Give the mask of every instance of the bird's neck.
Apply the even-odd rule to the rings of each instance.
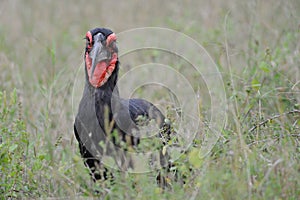
[[[112,98],[119,98],[119,94],[118,89],[116,86],[117,81],[118,77],[118,72],[119,66],[117,65],[114,71],[109,78],[105,84],[104,84],[100,87],[96,88],[91,85],[88,79],[87,70],[86,73],[86,82],[84,91],[85,95],[95,99],[95,101],[104,105],[108,105],[110,107]]]

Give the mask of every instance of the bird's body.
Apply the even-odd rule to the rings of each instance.
[[[156,123],[159,129],[162,129],[169,134],[169,126],[164,123],[164,115],[151,103],[142,99],[122,99],[119,95],[118,88],[116,87],[118,76],[119,64],[117,55],[118,51],[116,45],[116,38],[113,32],[108,29],[101,28],[97,28],[87,32],[86,36],[87,42],[85,56],[85,64],[86,82],[82,98],[79,105],[78,113],[75,120],[74,126],[74,130],[76,138],[79,143],[80,152],[83,158],[85,163],[90,169],[91,174],[94,180],[108,177],[105,169],[102,165],[101,161],[104,155],[116,157],[116,151],[122,151],[122,155],[117,154],[120,159],[122,164],[127,168],[132,166],[131,160],[127,158],[126,153],[127,149],[119,143],[122,141],[129,145],[134,147],[138,145],[142,136],[137,130],[139,130],[138,123],[139,116],[143,116],[147,120],[153,119]],[[156,133],[159,135],[159,131]]]

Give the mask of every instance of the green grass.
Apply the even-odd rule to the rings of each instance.
[[[41,198],[72,198],[99,197],[109,199],[300,199],[300,145],[300,42],[300,3],[294,0],[265,2],[253,1],[244,2],[236,1],[216,1],[193,1],[183,6],[175,2],[152,1],[149,6],[143,6],[141,2],[116,4],[108,1],[97,1],[86,3],[64,1],[60,3],[39,1],[33,2],[6,1],[0,3],[0,138],[0,199]],[[209,133],[209,129],[205,127],[198,131],[193,143],[187,152],[176,161],[176,166],[179,176],[177,182],[171,179],[172,189],[162,190],[157,186],[155,178],[159,171],[142,174],[135,174],[114,172],[115,178],[113,185],[109,180],[93,184],[81,159],[73,133],[73,123],[82,90],[79,86],[85,77],[81,70],[85,43],[82,39],[86,31],[95,26],[103,26],[110,27],[117,33],[136,27],[153,26],[167,27],[184,33],[195,39],[207,49],[221,72],[226,92],[227,113],[227,122],[220,132],[221,136],[209,154],[203,157],[202,148],[204,133]],[[200,94],[201,121],[207,122],[209,118],[207,111],[211,103],[206,86],[194,69],[185,61],[167,52],[151,50],[145,50],[139,54],[131,54],[121,58],[121,75],[136,65],[152,62],[167,64],[177,70],[189,80],[194,90]],[[148,87],[136,89],[135,96],[146,97],[167,111],[172,100],[164,95],[165,90],[158,87]],[[174,115],[174,111],[170,110],[170,115]]]

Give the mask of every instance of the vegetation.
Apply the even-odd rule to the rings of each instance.
[[[244,3],[237,1],[190,1],[185,6],[180,6],[181,1],[163,2],[153,0],[147,8],[139,1],[133,3],[123,2],[118,5],[109,1],[79,2],[75,3],[66,1],[58,3],[52,1],[20,2],[15,0],[0,2],[0,81],[0,199],[39,198],[71,198],[98,197],[108,199],[298,199],[300,195],[300,61],[300,3],[294,0],[284,1],[248,1]],[[86,31],[96,26],[109,27],[118,33],[134,27],[154,26],[165,27],[179,31],[191,37],[203,45],[212,57],[221,73],[226,94],[227,123],[222,129],[219,138],[208,155],[202,156],[203,131],[210,132],[206,127],[198,131],[188,151],[175,161],[175,166],[170,173],[177,171],[178,181],[170,179],[171,188],[163,190],[157,186],[155,178],[159,171],[141,174],[114,172],[115,179],[93,184],[80,156],[73,133],[73,123],[79,100],[82,93],[83,69],[83,49],[85,44],[82,39]],[[166,52],[146,49],[142,53],[121,56],[121,74],[138,65],[151,62],[163,63],[173,67],[190,80],[194,89],[201,95],[201,121],[206,122],[209,118],[205,111],[209,110],[210,100],[205,85],[193,69],[184,61],[179,62],[177,57]],[[164,93],[157,89],[152,93],[146,87],[138,89],[134,95],[147,98],[154,103],[161,103],[166,111],[169,100],[163,103]]]

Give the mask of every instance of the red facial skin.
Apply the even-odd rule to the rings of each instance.
[[[88,39],[89,43],[87,49],[88,47],[88,49],[85,55],[86,66],[90,83],[93,87],[98,88],[105,84],[108,79],[114,70],[116,64],[118,60],[118,56],[117,52],[114,52],[112,47],[111,49],[110,45],[116,41],[116,35],[113,33],[108,36],[106,40],[106,48],[108,48],[111,52],[111,58],[110,60],[100,61],[100,62],[96,64],[96,67],[94,71],[93,77],[91,77],[92,65],[92,59],[89,54],[90,51],[92,47],[92,36],[90,32],[87,32],[86,37]]]

